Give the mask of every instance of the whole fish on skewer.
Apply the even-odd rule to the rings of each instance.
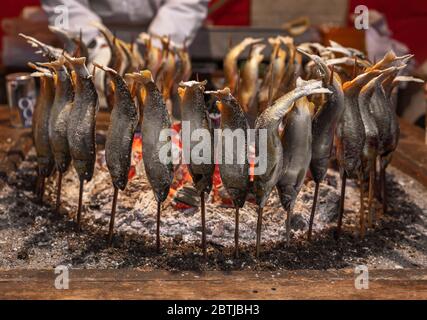
[[[251,52],[249,58],[246,62],[243,68],[241,75],[241,82],[238,93],[239,101],[243,109],[247,116],[250,127],[253,127],[258,114],[257,105],[257,95],[259,86],[258,82],[259,70],[259,66],[264,58],[262,52],[265,48],[265,45],[261,44],[256,44],[251,47]]]
[[[294,89],[296,84],[296,80],[299,76],[300,70],[302,63],[302,59],[296,50],[294,43],[294,39],[290,37],[280,37],[280,38],[286,49],[286,71],[282,79],[278,93],[280,95],[288,92]]]
[[[52,32],[63,42],[65,51],[70,54],[77,57],[86,57],[88,60],[89,55],[87,46],[85,44],[82,39],[82,31],[81,29],[78,38],[65,30],[57,27],[52,26],[48,26],[49,30]]]
[[[207,82],[190,81],[186,82],[181,82],[179,91],[181,98],[181,116],[182,126],[190,125],[190,137],[182,137],[183,143],[183,149],[184,157],[188,163],[188,167],[196,189],[199,193],[201,198],[202,238],[202,248],[204,257],[207,258],[205,217],[205,193],[209,193],[212,187],[212,178],[215,166],[212,147],[213,145],[213,127],[207,111],[204,99],[204,89]],[[210,134],[211,141],[210,145],[204,145],[203,151],[209,154],[203,154],[205,162],[199,163],[191,158],[187,159],[196,147],[203,142],[192,141],[191,134],[197,129],[202,129]],[[184,145],[189,143],[189,148]]]
[[[222,182],[232,200],[235,207],[235,257],[239,258],[239,208],[243,208],[249,187],[249,165],[247,156],[247,131],[249,125],[243,110],[236,99],[231,94],[231,90],[227,87],[222,90],[204,92],[215,96],[219,99],[217,106],[221,113],[221,127],[222,131],[221,142],[221,153],[222,157],[219,165],[219,169]],[[233,142],[233,150],[226,149],[228,139],[234,139],[234,133],[238,138],[244,138],[244,142],[239,139],[235,145]],[[232,161],[228,158],[232,155]]]
[[[370,110],[379,130],[379,143],[378,154],[380,158],[379,162],[380,166],[380,185],[382,205],[382,211],[384,215],[387,211],[386,173],[386,169],[391,159],[392,154],[397,146],[400,132],[399,127],[399,121],[397,115],[392,106],[392,93],[393,87],[402,81],[405,82],[411,81],[418,82],[423,82],[422,80],[413,77],[399,76],[395,75],[406,66],[406,62],[412,57],[407,57],[409,58],[401,60],[400,66],[395,67],[394,72],[390,73],[381,83],[377,83],[370,104]]]
[[[162,57],[163,57],[163,61],[157,75],[156,80],[157,85],[161,90],[163,97],[166,102],[170,98],[172,89],[174,84],[176,73],[176,63],[175,54],[172,50],[170,41],[170,37],[162,37],[163,50]]]
[[[227,54],[224,59],[224,66],[225,86],[230,88],[232,94],[234,94],[237,86],[238,78],[238,67],[237,62],[239,57],[245,49],[249,46],[253,45],[262,41],[262,39],[255,39],[250,37],[245,39],[234,47],[230,49],[230,50]]]
[[[31,74],[31,76],[40,78],[40,92],[35,106],[32,124],[33,139],[37,157],[38,171],[38,192],[39,202],[43,204],[43,198],[45,186],[45,179],[51,175],[54,168],[54,156],[49,141],[49,121],[55,94],[55,87],[52,73],[47,69],[36,66],[35,64],[30,63],[28,65],[37,71]]]
[[[370,108],[371,104],[376,102],[373,94],[376,88],[381,85],[381,84],[386,77],[396,69],[395,66],[382,71],[382,73],[375,78],[371,80],[364,86],[362,88],[359,94],[358,103],[360,113],[365,130],[365,141],[361,157],[362,157],[362,166],[361,170],[363,175],[368,174],[369,176],[368,207],[368,224],[371,228],[373,224],[373,202],[375,179],[375,171],[376,159],[378,154],[379,144],[379,130]],[[360,187],[362,189],[364,188],[363,181],[365,179],[362,179]],[[364,230],[362,230],[362,238],[364,235]]]
[[[334,69],[330,70],[324,60],[318,56],[309,54],[304,51],[299,49],[298,51],[309,58],[316,64],[321,75],[324,87],[332,91],[328,96],[327,102],[318,109],[313,118],[312,125],[312,155],[310,163],[310,169],[315,185],[315,189],[312,208],[310,218],[308,234],[308,240],[311,240],[312,228],[315,214],[319,191],[320,183],[325,178],[329,163],[332,151],[335,131],[337,125],[344,111],[344,95],[340,78],[334,73]]]
[[[286,240],[289,245],[290,239],[290,224],[296,199],[300,191],[307,173],[312,155],[312,116],[314,112],[314,104],[304,96],[296,101],[290,112],[286,115],[284,120],[285,126],[282,134],[283,158],[283,167],[282,172],[276,186],[283,207],[287,213],[286,228]]]
[[[167,198],[173,178],[173,164],[161,153],[163,148],[171,149],[171,140],[162,138],[162,130],[167,130],[171,128],[171,124],[166,104],[161,93],[157,87],[149,70],[145,70],[135,75],[135,81],[140,82],[144,88],[145,92],[144,97],[144,107],[143,111],[144,115],[141,128],[142,134],[142,153],[146,175],[154,193],[155,198],[157,202],[157,214],[156,245],[157,251],[160,251],[160,223],[161,205]]]
[[[20,36],[26,40],[32,47],[40,49],[39,50],[35,52],[38,53],[45,57],[50,61],[53,61],[59,59],[59,57],[63,54],[64,50],[48,45],[38,40],[33,37],[25,35],[26,34],[19,33],[19,37]]]
[[[137,41],[143,45],[144,49],[144,53],[145,67],[150,70],[154,79],[158,78],[157,77],[157,73],[161,65],[162,61],[162,50],[159,48],[153,45],[153,36],[146,33],[141,33]]]
[[[263,112],[267,106],[268,102],[268,96],[271,85],[271,94],[273,99],[277,98],[277,93],[280,88],[281,83],[286,71],[286,51],[281,48],[282,42],[279,36],[276,38],[269,38],[268,40],[272,48],[272,52],[270,58],[270,63],[268,67],[267,71],[262,82],[259,94],[258,109],[259,114]]]
[[[129,171],[131,163],[131,153],[134,134],[139,120],[139,112],[134,103],[133,99],[126,83],[120,75],[115,70],[95,63],[95,66],[110,74],[111,80],[113,82],[114,100],[114,106],[111,112],[110,121],[105,144],[105,153],[106,163],[111,176],[114,187],[114,194],[109,228],[108,241],[110,246],[113,240],[115,216],[118,194],[118,190],[125,190],[128,180]]]
[[[49,123],[49,141],[54,156],[56,167],[58,171],[57,195],[56,200],[56,211],[59,212],[60,206],[62,180],[63,174],[67,171],[71,161],[71,157],[69,147],[67,136],[67,126],[70,112],[74,97],[74,90],[71,77],[65,65],[65,59],[62,55],[58,60],[48,63],[40,64],[50,68],[55,72],[55,96],[52,107]]]
[[[126,56],[122,47],[119,43],[119,41],[115,35],[106,27],[99,23],[94,22],[93,24],[99,31],[105,39],[110,50],[111,55],[107,66],[112,69],[117,71],[121,75],[123,75],[128,65],[126,60]],[[114,93],[111,88],[110,75],[108,72],[103,75],[103,83],[102,92],[104,93],[108,109],[111,111],[114,105]]]
[[[93,175],[96,157],[95,127],[96,123],[96,114],[98,110],[98,96],[91,75],[85,65],[86,57],[74,58],[65,55],[65,57],[70,64],[75,76],[75,93],[73,103],[70,111],[67,129],[67,138],[74,167],[80,180],[78,209],[77,214],[77,228],[80,228],[83,194],[84,181],[90,181]]]
[[[292,108],[295,101],[305,96],[323,93],[329,93],[330,91],[322,87],[321,81],[308,81],[298,80],[296,88],[278,99],[270,106],[257,118],[255,126],[257,131],[256,148],[256,152],[260,162],[264,163],[266,166],[265,172],[255,175],[254,182],[254,189],[256,197],[256,201],[259,208],[258,213],[256,251],[256,256],[259,256],[260,249],[262,218],[263,209],[273,188],[276,186],[285,168],[283,168],[283,149],[281,139],[278,130],[283,118]],[[266,133],[266,150],[261,151],[260,139],[261,129]]]
[[[377,70],[372,70],[358,76],[351,81],[344,83],[343,87],[345,102],[345,108],[342,116],[337,126],[336,133],[336,156],[341,169],[341,195],[338,221],[336,237],[339,238],[341,231],[342,220],[344,209],[345,191],[347,178],[355,178],[362,179],[362,168],[361,157],[366,137],[365,131],[358,104],[358,98],[361,88],[373,78],[382,73]],[[364,215],[363,192],[363,188],[361,188],[360,225],[360,234],[362,235],[364,228]]]

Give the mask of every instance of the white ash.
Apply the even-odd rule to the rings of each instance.
[[[154,242],[156,227],[156,202],[143,170],[138,168],[136,176],[130,180],[125,190],[119,193],[118,203],[116,213],[115,231],[119,233],[148,236]],[[113,190],[110,176],[103,160],[103,152],[99,152],[94,177],[90,182],[85,183],[83,200],[84,208],[82,214],[84,223],[96,227],[103,227],[107,233],[112,202]],[[201,237],[201,223],[200,210],[196,208],[185,210],[175,210],[169,198],[162,206],[161,219],[161,234],[162,240],[182,239],[184,241],[198,241]],[[206,206],[206,218],[207,238],[208,242],[222,246],[234,246],[234,239],[235,209],[222,206],[218,203],[212,203],[208,196]],[[337,218],[339,195],[339,174],[333,170],[329,170],[324,183],[320,187],[320,194],[314,226],[315,232],[324,228]],[[287,213],[282,209],[277,192],[273,191],[264,210],[263,217],[262,237],[263,241],[283,241],[285,234]],[[308,228],[308,223],[312,204],[314,189],[314,183],[310,180],[301,190],[295,205],[291,224],[294,236],[303,236]],[[239,242],[244,243],[253,243],[256,238],[257,208],[255,204],[247,202],[240,210],[240,235]],[[77,209],[79,184],[77,175],[71,168],[64,177],[62,195],[63,207],[74,215]],[[349,194],[355,194],[349,206],[358,206],[356,186],[350,182],[347,189]],[[56,184],[54,177],[49,185],[49,191],[54,199]]]

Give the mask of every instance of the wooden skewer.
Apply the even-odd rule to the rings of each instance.
[[[339,240],[341,234],[342,224],[343,215],[344,211],[345,195],[346,183],[347,175],[345,171],[345,169],[342,176],[341,185],[341,193],[339,209],[339,213],[337,226],[336,235],[335,234],[336,240]]]
[[[259,207],[258,212],[257,228],[256,241],[256,252],[255,254],[256,258],[259,258],[260,248],[261,236],[262,218],[263,212],[263,208],[261,207]]]
[[[363,239],[364,239],[365,235],[365,216],[364,197],[364,189],[363,174],[361,174],[360,181],[360,208],[359,212],[360,216],[360,224],[359,228],[360,238]]]
[[[82,203],[83,194],[84,180],[82,179],[80,180],[79,195],[78,205],[77,218],[77,231],[80,231],[81,229],[81,221]]]
[[[111,247],[112,245],[113,238],[114,232],[114,227],[116,210],[117,204],[118,192],[118,188],[116,187],[114,187],[114,192],[112,205],[112,209],[110,219],[109,229],[108,238],[108,246]]]
[[[288,246],[290,244],[290,240],[291,222],[291,218],[293,214],[293,206],[291,206],[291,208],[287,211],[286,228],[286,242]]]
[[[239,208],[240,207],[236,206],[235,211],[235,236],[234,234],[235,242],[235,258],[239,258]]]
[[[373,228],[374,214],[375,210],[373,206],[374,200],[375,177],[375,167],[372,165],[370,172],[369,179],[368,208],[368,224],[369,228]]]
[[[62,173],[63,172],[59,171],[58,176],[57,186],[56,203],[55,210],[58,215],[60,211],[61,200],[61,196],[62,180]]]
[[[40,176],[40,180],[39,195],[38,194],[39,199],[38,200],[40,205],[43,205],[43,201],[45,190],[45,179],[47,179],[43,176]]]
[[[313,201],[310,218],[309,224],[308,237],[308,241],[311,241],[312,232],[312,228],[317,205],[318,196],[320,183],[315,183],[315,190],[314,194]]]
[[[386,169],[381,160],[380,161],[380,184],[381,190],[382,210],[382,215],[386,214],[387,210],[387,201],[386,182]]]
[[[202,232],[202,246],[203,256],[206,260],[207,256],[206,237],[205,209],[205,195],[204,191],[202,191],[200,196],[201,200],[201,214]]]
[[[161,207],[161,203],[159,200],[157,203],[157,219],[156,236],[156,248],[157,252],[160,252],[160,221]]]

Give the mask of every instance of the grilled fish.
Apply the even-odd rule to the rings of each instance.
[[[237,61],[241,53],[249,46],[253,45],[262,41],[262,39],[246,38],[244,40],[230,50],[227,54],[224,59],[224,67],[225,85],[230,88],[232,94],[234,95],[238,80],[238,68]]]
[[[39,176],[43,179],[51,175],[54,167],[54,157],[49,141],[49,122],[55,95],[55,87],[52,73],[47,69],[41,68],[29,62],[29,66],[38,71],[31,73],[31,76],[40,78],[40,93],[36,103],[33,118],[32,127],[34,143],[37,155],[38,171]]]
[[[250,126],[253,127],[256,118],[258,113],[257,107],[257,103],[256,99],[259,85],[258,84],[259,65],[265,57],[260,53],[265,49],[265,45],[261,44],[253,45],[249,58],[246,62],[243,68],[241,76],[241,83],[238,94],[240,103],[247,116]]]
[[[243,208],[249,187],[249,165],[247,156],[247,131],[249,125],[244,112],[236,99],[231,94],[230,89],[227,87],[222,90],[204,92],[215,96],[219,99],[217,102],[217,106],[221,113],[221,128],[223,133],[220,146],[221,150],[222,160],[219,166],[220,175],[223,184],[231,198],[236,209],[235,216],[235,253],[236,259],[239,255],[239,208]],[[233,142],[232,161],[229,160],[230,150],[226,149],[227,141],[230,137],[234,140],[234,134],[238,134],[238,137],[244,138],[244,142],[238,139],[237,146]]]
[[[58,176],[56,202],[56,212],[59,213],[61,196],[62,178],[63,174],[67,171],[71,161],[71,157],[69,147],[67,136],[67,127],[69,115],[74,97],[74,90],[71,77],[65,65],[65,59],[62,55],[58,60],[49,63],[39,64],[51,68],[55,74],[55,96],[52,107],[49,123],[49,141],[54,156],[56,167],[59,173]]]
[[[279,179],[276,186],[283,207],[287,213],[286,237],[288,244],[290,237],[290,223],[295,202],[304,181],[310,162],[312,154],[312,116],[314,112],[314,104],[309,102],[306,97],[302,97],[295,102],[294,106],[285,117],[285,124],[282,138],[283,168]]]
[[[278,129],[283,117],[289,113],[295,101],[305,96],[323,93],[329,93],[330,91],[322,87],[321,81],[305,81],[298,79],[296,88],[278,99],[257,118],[255,126],[259,136],[260,130],[266,130],[267,137],[266,144],[266,148],[265,152],[260,152],[259,138],[256,142],[256,150],[259,161],[263,161],[266,165],[266,169],[264,173],[255,176],[254,183],[254,189],[256,197],[256,202],[259,207],[257,229],[257,246],[256,255],[259,256],[259,248],[261,232],[262,216],[262,210],[272,190],[277,184],[283,172],[286,168],[283,168],[283,149]]]
[[[134,134],[139,121],[139,113],[126,83],[116,70],[94,63],[95,66],[109,73],[113,84],[114,100],[114,106],[111,112],[110,121],[106,139],[105,150],[105,157],[107,166],[111,176],[114,187],[114,192],[108,239],[111,246],[114,230],[114,224],[117,200],[118,194],[118,190],[124,190],[127,184],[129,171],[131,163],[131,153]]]
[[[271,94],[273,98],[277,98],[277,93],[283,78],[286,70],[285,66],[286,60],[286,52],[281,48],[282,40],[278,37],[276,38],[269,38],[268,40],[272,48],[272,52],[270,58],[270,63],[262,83],[259,94],[259,104],[258,108],[259,114],[263,112],[267,106],[268,102],[268,94],[271,85]]]
[[[135,81],[141,83],[145,91],[144,98],[144,115],[141,128],[143,143],[142,150],[145,169],[146,174],[154,193],[154,195],[158,204],[157,209],[157,250],[160,250],[160,209],[161,205],[167,198],[173,178],[173,166],[172,162],[162,158],[161,150],[166,146],[171,150],[171,142],[169,138],[167,141],[161,139],[162,130],[170,129],[171,124],[165,102],[160,92],[155,83],[150,70],[144,70],[139,74],[135,74]]]
[[[75,94],[73,103],[70,111],[67,129],[67,138],[74,167],[79,177],[80,182],[79,195],[79,200],[77,216],[77,228],[80,229],[83,191],[84,180],[90,181],[93,175],[96,157],[95,129],[97,108],[98,104],[98,97],[95,86],[92,80],[92,75],[90,75],[85,65],[86,57],[76,58],[65,56],[72,68],[75,75]]]
[[[188,167],[196,189],[200,193],[201,199],[202,235],[202,244],[203,254],[205,258],[207,257],[205,219],[205,192],[209,193],[212,187],[212,178],[215,166],[214,163],[214,154],[211,148],[213,145],[213,128],[209,117],[207,111],[204,99],[204,89],[207,82],[189,81],[180,83],[179,93],[181,97],[181,114],[182,126],[189,126],[190,137],[182,137],[183,143],[183,153],[188,163]],[[190,139],[192,133],[198,129],[203,129],[208,131],[211,141],[210,145],[206,145],[207,148],[202,149],[209,154],[203,154],[205,160],[201,163],[197,163],[192,159],[187,159],[200,142],[196,142]],[[184,145],[190,143],[189,148]]]

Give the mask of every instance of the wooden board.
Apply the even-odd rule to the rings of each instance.
[[[204,273],[182,272],[175,273],[161,271],[149,272],[126,270],[70,270],[69,275],[69,290],[56,290],[54,283],[57,276],[53,270],[18,270],[0,271],[0,299],[163,299],[167,300],[196,299],[352,299],[427,299],[427,269],[373,270],[369,272],[369,289],[355,289],[355,275],[353,270],[327,271],[312,270],[271,272],[208,272]]]

